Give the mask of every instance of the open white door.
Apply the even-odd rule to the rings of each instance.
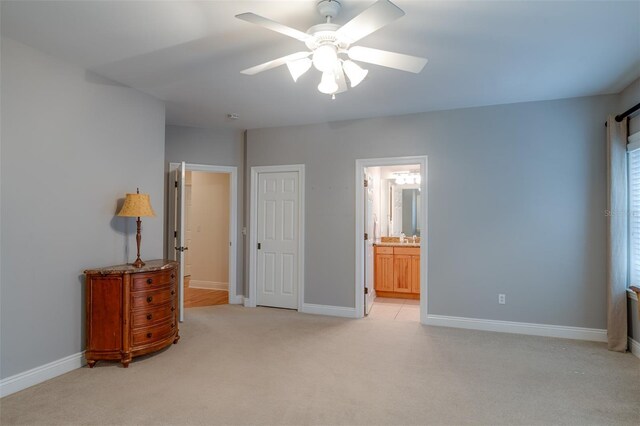
[[[179,321],[184,322],[184,276],[185,272],[184,251],[189,249],[184,245],[185,235],[185,214],[184,216],[185,202],[184,198],[185,190],[185,162],[181,162],[178,168],[171,172],[169,186],[170,190],[169,199],[169,229],[172,230],[174,238],[168,237],[168,243],[167,252],[170,259],[179,262],[178,286],[179,302]]]
[[[372,179],[368,178],[365,171],[364,181],[365,185],[365,192],[364,206],[365,216],[365,236],[364,240],[365,250],[365,285],[364,304],[365,310],[364,314],[368,315],[371,309],[375,295],[374,284],[374,249],[373,245],[375,240],[375,230],[373,210],[374,210],[373,189],[373,184]]]

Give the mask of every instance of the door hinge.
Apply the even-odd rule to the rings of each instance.
[[[365,287],[364,290],[365,295],[366,295],[370,292],[369,291],[368,287]]]
[[[368,181],[365,177],[364,182],[364,187],[367,188],[368,186]]]
[[[178,188],[178,181],[175,181],[174,184],[175,188]]]
[[[368,240],[368,233],[365,232],[364,235],[364,240]]]
[[[260,250],[261,248],[261,243],[258,243],[257,245],[257,249]]]
[[[177,238],[177,231],[174,231],[174,238]]]

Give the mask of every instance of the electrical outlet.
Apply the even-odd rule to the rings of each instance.
[[[498,294],[498,303],[503,305],[506,304],[506,295],[504,294]]]

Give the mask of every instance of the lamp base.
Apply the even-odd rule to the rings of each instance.
[[[132,265],[133,267],[138,268],[139,268],[145,265],[145,263],[138,257],[134,263]]]
[[[141,260],[140,256],[141,234],[141,221],[140,217],[138,217],[136,222],[137,226],[136,238],[137,248],[137,257],[136,261],[132,264],[133,267],[138,268],[139,268],[145,265],[145,263]]]

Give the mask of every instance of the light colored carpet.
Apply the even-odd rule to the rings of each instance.
[[[438,424],[442,425],[553,424],[591,425],[640,424],[640,361],[632,355],[608,352],[604,344],[423,326],[414,322],[369,319],[352,320],[302,314],[283,310],[225,305],[190,309],[182,326],[180,342],[161,353],[136,360],[125,370],[115,363],[98,363],[94,369],[83,368],[0,400],[2,425],[21,424],[322,424],[331,425]]]

